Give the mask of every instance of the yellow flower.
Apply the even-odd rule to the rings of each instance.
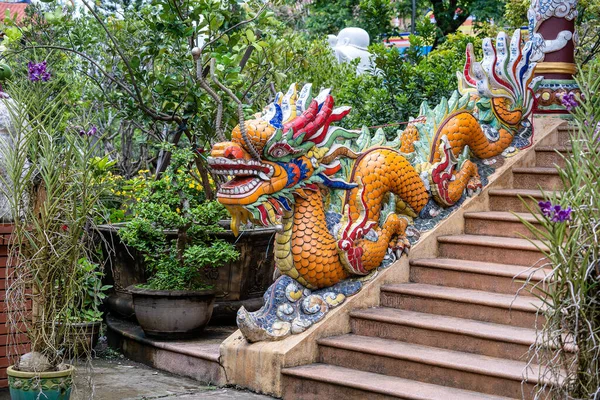
[[[180,208],[176,208],[176,211],[179,215],[180,211]]]
[[[195,184],[193,183],[191,183],[187,186],[190,188],[194,188],[195,186]]]

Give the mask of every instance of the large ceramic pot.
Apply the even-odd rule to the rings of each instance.
[[[10,395],[12,400],[36,400],[42,398],[46,400],[69,400],[70,398],[73,381],[73,373],[75,368],[69,364],[68,369],[62,371],[40,372],[26,372],[15,370],[12,366],[8,367],[7,371]]]
[[[128,288],[132,295],[135,314],[138,321],[146,336],[158,339],[179,339],[197,336],[207,325],[212,315],[215,298],[215,290],[193,291],[179,291],[155,290],[143,289],[132,286]]]
[[[239,259],[212,270],[209,279],[217,294],[212,321],[235,322],[236,311],[243,305],[250,312],[262,307],[262,295],[273,282],[273,274],[275,267],[273,251],[275,228],[257,228],[243,231],[236,238],[231,231],[226,231],[215,236],[234,244],[240,253]],[[114,286],[106,302],[110,312],[126,319],[135,319],[132,297],[127,288],[132,285],[146,283],[146,277],[143,258],[135,249],[127,246],[120,241],[118,233],[123,224],[101,225],[99,229],[102,235],[103,250],[107,257],[105,284]],[[229,221],[222,221],[222,226],[229,227]],[[176,232],[165,232],[175,238]]]

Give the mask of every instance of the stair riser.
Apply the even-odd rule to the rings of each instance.
[[[541,167],[553,167],[557,166],[562,168],[566,165],[565,160],[560,154],[556,152],[546,151],[536,152],[536,166]]]
[[[381,292],[381,306],[432,314],[450,316],[481,321],[508,325],[527,328],[531,328],[535,326],[536,316],[534,312],[530,312],[493,307],[477,304],[452,301],[443,299],[423,297],[387,292]]]
[[[314,381],[309,379],[303,379],[296,377],[284,376],[282,380],[282,390],[283,394],[282,398],[285,400],[304,400],[327,399],[358,399],[381,400],[395,400],[400,398],[396,396],[389,396],[364,390],[357,389],[330,383]]]
[[[538,203],[542,199],[533,199],[526,197],[522,198],[522,199],[516,196],[504,196],[490,195],[489,201],[490,211],[503,211],[522,212],[527,213],[532,212],[525,206],[524,201],[529,205],[534,212],[537,212],[539,209]]]
[[[465,244],[445,243],[441,242],[438,249],[440,257],[489,262],[516,265],[520,265],[528,267],[536,265],[541,266],[540,260],[544,258],[541,252],[538,251],[485,246]]]
[[[354,369],[423,382],[501,396],[516,398],[521,398],[523,389],[526,395],[525,399],[533,398],[534,385],[526,384],[522,387],[520,379],[510,379],[485,375],[434,365],[426,364],[415,361],[394,358],[381,355],[366,354],[362,352],[325,346],[320,346],[320,353],[321,362]]]
[[[557,137],[557,142],[559,146],[566,146],[570,145],[570,137],[572,133],[572,129],[563,129],[559,128],[558,130]]]
[[[534,235],[530,231],[521,221],[507,221],[489,220],[470,218],[465,218],[465,233],[468,234],[488,236],[495,236],[516,238],[520,238],[524,237],[528,238],[535,239]]]
[[[515,294],[518,292],[520,296],[533,296],[529,290],[520,290],[523,284],[518,281],[508,277],[472,273],[461,271],[446,270],[437,268],[430,268],[422,266],[411,266],[410,273],[410,278],[411,282],[437,285],[441,286],[456,287],[468,289],[480,290],[490,292],[508,294]]]
[[[564,186],[559,176],[550,174],[538,174],[518,173],[514,173],[513,187],[517,189],[537,189],[541,188],[543,190],[562,190]]]
[[[359,335],[369,336],[395,340],[422,345],[442,348],[452,350],[478,354],[501,358],[523,361],[527,359],[528,345],[523,344],[503,342],[492,339],[473,337],[460,333],[431,330],[425,328],[368,320],[357,318],[352,318],[351,321],[352,332]]]

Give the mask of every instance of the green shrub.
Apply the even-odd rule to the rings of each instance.
[[[420,55],[415,49],[426,44],[427,39],[416,36],[411,36],[412,50],[403,55],[394,48],[388,48],[381,44],[374,44],[368,49],[372,52],[375,65],[380,71],[373,75],[368,74],[356,75],[354,65],[337,63],[326,41],[315,41],[310,44],[304,56],[308,63],[299,65],[298,70],[291,73],[287,83],[296,82],[311,82],[316,89],[328,87],[332,88],[336,104],[351,106],[353,110],[342,122],[346,128],[356,128],[406,122],[412,117],[417,117],[421,103],[426,100],[431,104],[436,104],[444,97],[448,97],[457,87],[456,71],[460,71],[464,66],[466,45],[472,42],[477,52],[480,48],[480,39],[458,33],[447,37],[446,41],[428,55]],[[400,125],[387,128],[385,133],[389,136],[395,136]]]
[[[205,200],[199,180],[190,164],[193,157],[190,151],[179,150],[173,152],[173,159],[167,171],[157,180],[148,180],[144,186],[138,190],[136,202],[131,206],[133,217],[119,233],[123,242],[139,251],[143,256],[149,279],[143,287],[158,290],[199,290],[209,288],[210,284],[206,278],[206,272],[238,258],[238,253],[233,245],[215,237],[217,233],[225,231],[218,222],[227,217],[226,209],[218,202]]]

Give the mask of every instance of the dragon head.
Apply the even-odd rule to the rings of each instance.
[[[533,109],[536,89],[539,85],[542,77],[533,78],[536,65],[532,60],[534,50],[530,41],[521,46],[521,29],[516,29],[513,34],[508,46],[507,41],[507,35],[503,31],[498,34],[495,45],[490,38],[483,39],[483,59],[480,63],[475,60],[472,43],[467,46],[466,57],[466,62],[462,73],[457,72],[460,94],[470,94],[478,98],[477,105],[481,115],[479,119],[492,125],[499,123],[508,128],[518,128],[525,119],[529,117]]]
[[[280,225],[283,212],[292,210],[295,195],[304,197],[306,190],[319,190],[319,186],[347,189],[355,187],[331,176],[341,169],[338,157],[355,155],[351,150],[338,142],[356,137],[357,133],[329,125],[340,120],[351,111],[349,107],[334,108],[334,100],[329,91],[324,89],[315,99],[311,98],[311,84],[305,85],[298,95],[294,83],[285,95],[279,93],[273,102],[261,113],[255,115],[255,119],[243,122],[232,130],[231,141],[218,143],[213,146],[208,162],[213,174],[228,176],[229,180],[220,187],[217,196],[219,202],[226,206],[232,216],[232,230],[237,234],[240,224],[249,221],[265,226]]]

